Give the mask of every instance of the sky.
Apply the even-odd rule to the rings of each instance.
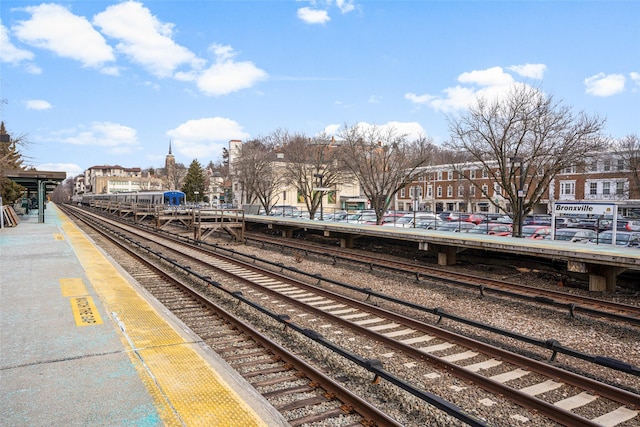
[[[312,137],[323,132],[337,136],[343,126],[389,126],[411,139],[426,135],[439,145],[448,141],[450,121],[462,116],[477,99],[498,96],[514,84],[534,85],[577,114],[581,112],[606,118],[605,134],[617,139],[640,131],[640,0],[612,1],[524,1],[336,0],[320,1],[232,0],[78,1],[50,2],[1,0],[0,7],[0,118],[13,138],[23,136],[29,143],[21,149],[27,165],[46,171],[64,171],[72,177],[95,165],[118,165],[128,168],[162,167],[170,145],[177,162],[188,166],[195,158],[202,166],[222,160],[222,150],[231,139],[248,140],[283,130]]]

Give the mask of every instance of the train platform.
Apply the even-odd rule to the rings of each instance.
[[[176,318],[169,313],[103,252],[52,203],[47,203],[43,224],[38,222],[38,214],[24,215],[16,227],[0,229],[0,425],[13,426],[89,425],[100,426],[287,426],[287,421],[247,383]]]

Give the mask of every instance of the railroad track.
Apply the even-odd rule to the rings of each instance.
[[[232,275],[246,284],[235,293],[246,297],[250,304],[263,307],[276,313],[291,310],[304,311],[305,316],[298,315],[298,319],[309,315],[329,323],[327,328],[348,331],[356,337],[367,337],[397,352],[409,360],[424,362],[430,367],[473,383],[496,395],[506,396],[512,401],[564,425],[616,425],[637,418],[638,395],[559,369],[417,321],[402,315],[378,308],[306,283],[292,280],[286,276],[259,268],[252,262],[240,262],[232,255],[227,257],[204,251],[200,246],[186,245],[177,251],[185,256],[192,251],[189,270],[217,269],[217,274]],[[392,377],[374,365],[376,377]],[[283,323],[290,326],[288,316],[281,316]],[[467,411],[471,413],[483,412],[477,407]],[[313,322],[300,328],[308,332]],[[599,411],[600,415],[587,417],[586,413],[592,414]],[[207,265],[195,267],[200,262]],[[205,273],[193,273],[201,276]]]
[[[319,423],[340,426],[402,426],[400,424],[288,350],[273,341],[250,325],[212,301],[211,296],[197,289],[175,273],[174,269],[161,262],[153,262],[133,250],[119,239],[84,218],[83,222],[126,253],[124,256],[117,256],[118,263],[126,270],[163,305],[174,314],[244,378],[280,412],[293,427]],[[77,219],[81,218],[67,209],[62,210]]]
[[[282,250],[299,251],[307,255],[312,254],[331,258],[335,264],[340,261],[358,263],[368,266],[371,270],[378,269],[415,277],[416,281],[427,281],[431,280],[444,281],[455,285],[477,290],[480,295],[500,295],[527,301],[533,303],[565,309],[573,318],[578,314],[582,314],[597,318],[606,318],[636,326],[640,326],[640,306],[636,306],[558,291],[530,286],[463,273],[425,265],[419,265],[413,262],[406,262],[396,259],[392,260],[336,248],[303,242],[291,239],[284,240],[256,233],[245,233],[245,239],[261,246],[268,245],[276,246]]]

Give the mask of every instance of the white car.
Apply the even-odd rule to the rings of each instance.
[[[387,223],[383,223],[383,226],[391,226],[405,228],[414,228],[419,221],[428,220],[434,220],[439,219],[435,214],[429,213],[419,212],[414,213],[410,213],[406,214],[401,217]]]

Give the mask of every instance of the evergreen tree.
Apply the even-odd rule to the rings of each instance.
[[[19,170],[25,168],[22,166],[23,158],[17,147],[24,142],[24,135],[14,140],[7,134],[4,122],[0,122],[0,134],[4,137],[0,143],[0,196],[2,196],[3,204],[9,204],[15,202],[21,196],[25,189],[21,186],[3,176],[6,170]]]
[[[205,178],[204,171],[197,159],[194,159],[188,169],[183,183],[182,190],[185,193],[187,201],[192,202],[203,201],[206,180]],[[198,192],[197,196],[195,192]]]

